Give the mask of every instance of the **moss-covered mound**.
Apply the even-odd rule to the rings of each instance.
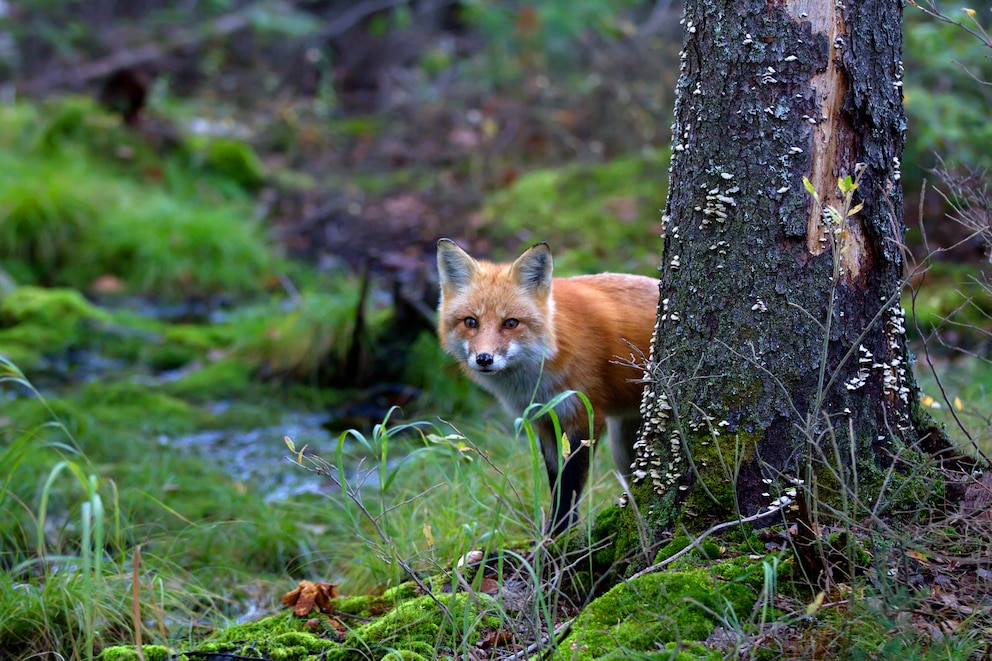
[[[754,605],[755,594],[751,587],[741,582],[730,582],[720,579],[720,564],[712,568],[653,573],[618,585],[589,605],[578,618],[571,633],[562,643],[563,650],[573,651],[576,659],[627,658],[632,654],[657,652],[660,645],[685,641],[704,641],[716,626],[727,620],[747,619]],[[664,658],[677,658],[673,647]],[[727,567],[736,574],[740,571],[737,567]]]
[[[222,653],[285,661],[357,661],[361,659],[406,659],[465,658],[465,654],[484,635],[500,626],[499,607],[489,596],[462,593],[416,596],[411,586],[404,585],[379,597],[369,596],[335,599],[335,607],[352,617],[340,618],[343,623],[359,623],[345,633],[341,622],[313,612],[310,617],[297,617],[289,611],[254,622],[231,627],[219,632],[210,639],[186,651],[198,653],[195,658],[202,658],[203,654]],[[129,661],[138,658],[132,645],[106,649],[102,661]],[[359,622],[372,617],[364,625]]]

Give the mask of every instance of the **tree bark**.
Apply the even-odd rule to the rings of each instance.
[[[891,474],[928,442],[945,447],[918,418],[918,397],[906,343],[899,296],[903,274],[900,166],[905,127],[901,88],[901,0],[686,0],[685,35],[677,97],[658,320],[648,375],[633,490],[638,509],[658,536],[678,526],[697,532],[713,522],[775,509],[799,492],[812,495],[812,507],[855,510],[899,506]],[[838,179],[849,176],[860,182],[849,205],[864,207],[837,223],[826,207],[843,212],[845,201],[838,191]],[[819,197],[819,203],[804,189],[805,176]]]

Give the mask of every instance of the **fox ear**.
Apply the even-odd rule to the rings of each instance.
[[[454,242],[449,239],[443,238],[438,241],[437,248],[437,265],[442,292],[449,291],[459,291],[469,287],[478,269],[478,263]]]
[[[553,270],[553,261],[549,245],[543,242],[534,245],[526,251],[513,263],[511,270],[517,282],[533,295],[547,295],[551,290]]]

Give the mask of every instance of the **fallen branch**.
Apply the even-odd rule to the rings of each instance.
[[[266,4],[269,11],[298,11],[293,2],[274,5],[267,3],[255,3],[207,22],[203,27],[185,26],[177,33],[158,42],[149,43],[139,47],[118,51],[99,59],[74,66],[53,68],[50,72],[25,83],[21,89],[23,93],[34,96],[42,95],[52,89],[78,87],[94,80],[104,78],[121,69],[141,67],[157,62],[177,51],[194,50],[207,41],[228,36],[250,27],[261,5]],[[336,37],[356,25],[369,15],[407,2],[409,0],[365,0],[342,12],[314,34],[307,35],[306,39],[326,40]]]
[[[743,524],[751,523],[781,512],[792,503],[790,501],[783,504],[744,518],[718,524],[710,528],[697,537],[693,542],[683,549],[662,561],[648,567],[625,579],[629,581],[659,570],[679,559],[699,547],[707,537],[722,530]]]

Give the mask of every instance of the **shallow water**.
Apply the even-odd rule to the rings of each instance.
[[[178,437],[161,436],[158,442],[217,464],[233,478],[267,494],[264,499],[268,502],[283,500],[295,495],[310,493],[324,493],[335,488],[331,481],[293,464],[284,437],[288,436],[298,449],[307,444],[309,451],[328,457],[333,456],[337,447],[337,439],[322,426],[329,418],[327,414],[301,413],[286,416],[282,424],[249,430],[214,430],[198,432]]]

